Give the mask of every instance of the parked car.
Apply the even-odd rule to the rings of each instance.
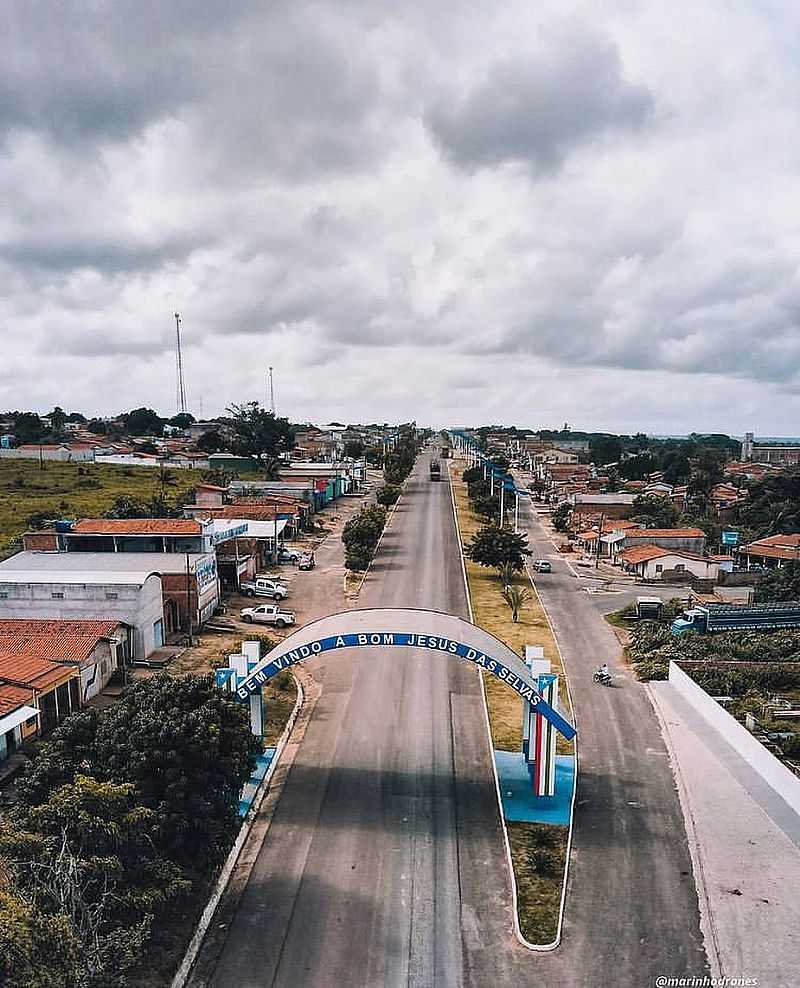
[[[552,568],[551,564],[548,560],[538,559],[533,562],[533,568],[535,572],[544,573],[552,573]]]
[[[285,562],[298,563],[301,557],[301,553],[299,551],[282,546],[279,546],[277,556],[278,562]]]
[[[244,608],[240,611],[241,619],[246,623],[260,623],[272,625],[280,629],[295,623],[296,619],[294,612],[283,610],[276,605],[260,605],[256,607]]]
[[[283,600],[288,596],[289,590],[285,585],[274,580],[262,577],[258,577],[252,581],[245,581],[240,584],[240,590],[243,595],[248,597],[263,596],[270,597],[275,600]]]
[[[315,566],[315,558],[314,553],[304,553],[301,557],[298,563],[298,569],[304,571],[312,570]]]

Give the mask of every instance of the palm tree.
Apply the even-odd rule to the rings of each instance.
[[[531,599],[531,592],[529,588],[525,587],[506,585],[502,591],[502,595],[512,612],[512,622],[517,624],[519,612],[527,600]]]
[[[515,575],[515,569],[512,563],[506,562],[498,566],[498,573],[502,587],[507,587],[513,584]]]

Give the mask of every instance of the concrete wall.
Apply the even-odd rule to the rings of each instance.
[[[80,669],[81,687],[81,699],[84,703],[96,695],[105,687],[116,668],[116,663],[110,642],[106,641],[100,641],[86,662],[82,664]]]
[[[36,447],[32,449],[0,449],[0,458],[37,460],[63,462],[86,462],[94,460],[94,449],[80,450],[59,449],[55,450],[43,448],[41,451]]]
[[[663,578],[664,574],[673,572],[679,565],[683,565],[685,572],[693,575],[701,579],[707,579],[716,580],[719,570],[719,565],[715,561],[707,560],[700,560],[674,555],[669,555],[646,561],[643,565],[643,574],[645,579],[656,580]]]
[[[800,814],[800,779],[796,776],[758,742],[745,727],[729,714],[686,673],[674,662],[669,663],[669,681],[703,718],[729,743],[775,792],[779,794],[796,813]],[[721,807],[721,812],[735,812],[735,807]]]
[[[154,624],[163,618],[161,578],[154,575],[147,578],[142,586],[111,584],[95,585],[71,584],[37,584],[0,582],[0,618],[41,619],[81,619],[114,620],[130,625],[133,629],[132,658],[146,658],[155,648]],[[63,594],[63,597],[53,597],[54,593]]]

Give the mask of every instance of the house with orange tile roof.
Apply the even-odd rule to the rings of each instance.
[[[128,656],[128,628],[119,620],[0,618],[0,662],[8,660],[12,664],[27,657],[33,657],[78,668],[80,672],[79,704],[83,704],[105,688],[115,671],[122,668]]]
[[[0,772],[3,771],[4,763],[14,754],[22,743],[36,734],[39,728],[40,711],[35,704],[33,689],[14,685],[0,684]]]
[[[639,578],[649,581],[659,581],[688,574],[700,579],[717,581],[719,573],[719,561],[703,555],[680,549],[672,549],[650,544],[644,544],[624,550],[620,553],[619,560],[626,571],[635,573]]]
[[[775,568],[780,567],[791,561],[800,561],[800,534],[793,533],[770,536],[739,547],[738,552],[739,565],[747,569],[760,568]]]

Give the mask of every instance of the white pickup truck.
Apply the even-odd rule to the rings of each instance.
[[[286,610],[282,610],[279,606],[263,604],[256,607],[244,608],[240,611],[240,617],[246,623],[260,623],[273,625],[279,629],[295,623],[296,619],[294,612]]]
[[[285,599],[289,592],[287,587],[275,580],[258,576],[255,580],[242,582],[240,586],[240,590],[243,595],[248,597],[261,596],[265,596],[270,597],[276,601]]]

